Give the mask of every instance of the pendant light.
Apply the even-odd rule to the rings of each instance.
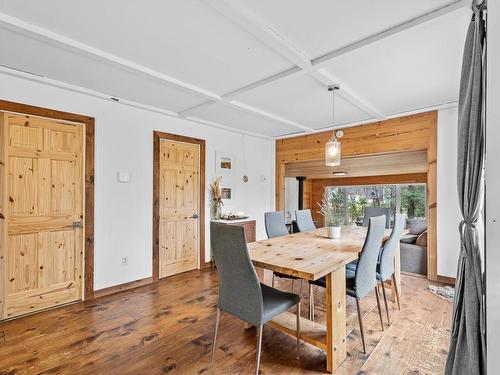
[[[339,130],[340,131],[333,131],[332,137],[328,141],[325,146],[325,166],[339,166],[341,163],[341,143],[337,140],[343,136],[343,131]],[[332,92],[332,125],[334,121],[335,99],[335,91],[339,89],[339,85],[330,85],[327,90]]]

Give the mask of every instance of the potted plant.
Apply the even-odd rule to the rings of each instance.
[[[223,204],[222,200],[222,196],[221,185],[220,185],[222,177],[221,176],[217,176],[212,184],[210,184],[210,188],[212,196],[212,211],[211,216],[213,220],[218,220],[221,218],[222,214],[222,210],[221,208]]]
[[[318,211],[325,219],[325,224],[327,228],[327,236],[330,238],[340,238],[341,232],[341,226],[344,220],[343,215],[343,197],[341,192],[336,192],[331,188],[325,195],[321,203],[318,203],[320,210]]]

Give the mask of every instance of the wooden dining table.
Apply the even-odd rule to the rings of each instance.
[[[331,239],[326,236],[326,228],[320,228],[313,231],[296,233],[286,236],[249,243],[248,247],[249,253],[260,279],[264,282],[265,269],[296,277],[305,280],[314,281],[326,275],[326,326],[301,317],[301,340],[326,351],[326,367],[328,372],[333,372],[345,359],[347,354],[346,347],[346,265],[356,259],[363,246],[367,232],[367,227],[351,226],[346,226],[341,228],[341,237],[337,239]],[[294,336],[296,332],[296,315],[291,312],[285,312],[268,323],[275,328]],[[400,284],[400,274],[399,245],[395,257],[395,265],[396,283]],[[390,235],[391,229],[386,229],[384,241]],[[397,290],[402,291],[399,284]]]

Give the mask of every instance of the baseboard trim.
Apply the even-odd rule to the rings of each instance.
[[[153,283],[153,277],[148,277],[142,279],[136,280],[122,284],[117,285],[97,290],[94,291],[93,298],[97,298],[102,297],[123,291],[135,288]]]
[[[437,281],[448,284],[453,285],[455,285],[456,281],[456,279],[455,277],[451,277],[439,275],[437,275]]]
[[[404,275],[412,277],[428,279],[427,275],[419,274],[410,272],[402,271],[401,270],[401,274]]]
[[[93,294],[93,298],[98,298],[110,295],[116,293],[128,290],[150,284],[154,283],[153,277],[149,277],[125,283],[97,290],[95,290]],[[206,269],[212,267],[212,262],[208,261],[201,264],[200,270]]]
[[[207,261],[209,262],[204,262],[201,266],[200,268],[201,270],[209,268],[213,267],[212,266],[212,261]]]

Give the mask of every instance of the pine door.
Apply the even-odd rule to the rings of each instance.
[[[199,145],[168,140],[160,140],[160,180],[159,211],[160,215],[159,226],[159,277],[161,278],[198,268],[199,258],[199,222],[198,218],[199,208],[199,182],[200,154]]]
[[[82,299],[83,229],[83,125],[75,125],[29,116],[6,113],[0,113],[2,117],[3,142],[6,164],[4,170],[4,177],[6,217],[4,295],[3,319]]]

